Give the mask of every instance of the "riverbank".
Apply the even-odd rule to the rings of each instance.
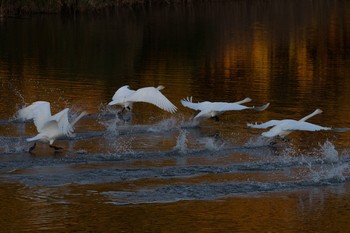
[[[197,0],[28,0],[24,1],[20,0],[0,0],[0,17],[5,17],[11,15],[18,15],[42,13],[53,13],[74,14],[84,12],[99,12],[112,11],[118,8],[123,7],[141,7],[155,5],[187,4],[188,4],[193,2]]]

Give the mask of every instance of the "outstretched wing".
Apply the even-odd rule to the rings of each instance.
[[[202,103],[193,103],[192,100],[192,95],[191,97],[187,97],[181,100],[181,104],[186,107],[190,108],[194,110],[201,111],[199,110],[203,110]]]
[[[74,131],[73,128],[69,122],[68,117],[69,108],[65,108],[65,109],[61,111],[50,117],[44,127],[48,127],[55,123],[58,125],[58,128],[62,134],[68,136],[72,136]]]
[[[186,107],[190,108],[194,110],[200,111],[203,110],[203,102],[199,103],[193,103],[192,100],[192,95],[191,97],[187,97],[181,100],[181,104]]]
[[[267,104],[260,106],[256,106],[250,107],[248,108],[256,111],[263,111],[269,107],[270,103],[267,103]]]
[[[44,126],[44,125],[51,116],[50,105],[50,103],[45,101],[38,101],[33,103],[27,107],[24,108],[19,110],[17,115],[18,119],[25,120],[33,120],[38,132],[40,132]]]
[[[304,122],[296,121],[295,123],[291,124],[287,124],[282,127],[284,131],[285,130],[294,130],[311,131],[330,130],[332,130],[333,129],[329,127],[325,127],[314,124],[308,122]]]
[[[221,112],[226,111],[237,111],[247,109],[249,109],[249,107],[235,103],[221,102],[214,102],[212,103],[211,104],[211,108],[213,111],[217,111]]]
[[[155,105],[160,108],[171,113],[174,113],[177,109],[177,107],[168,100],[157,88],[151,87],[144,87],[146,88],[141,88],[136,91],[132,94],[126,97],[125,100],[129,102],[144,102],[149,103]]]
[[[350,128],[332,128],[333,131],[336,132],[340,133],[349,131],[350,129]]]
[[[256,124],[247,123],[247,126],[253,128],[261,128],[263,129],[271,127],[279,124],[280,122],[281,124],[281,120],[270,120],[270,121],[260,124],[254,123]]]
[[[42,116],[47,116],[45,117],[51,116],[50,105],[50,103],[45,101],[38,101],[34,102],[30,105],[21,109],[17,112],[17,118],[24,121],[27,120],[32,120],[38,112],[40,112]]]

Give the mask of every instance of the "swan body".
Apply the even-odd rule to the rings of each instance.
[[[135,91],[130,89],[128,85],[125,85],[117,90],[112,98],[112,101],[107,104],[110,105],[119,105],[126,109],[131,110],[134,102],[143,102],[152,104],[162,109],[171,113],[177,112],[177,107],[168,100],[160,91],[160,90],[164,89],[164,86],[158,86],[157,88],[153,87],[147,87],[141,88]]]
[[[325,127],[310,123],[306,122],[308,119],[318,114],[322,113],[322,110],[318,109],[317,109],[312,113],[299,120],[288,119],[282,120],[271,120],[262,124],[249,124],[248,122],[247,126],[253,128],[263,128],[263,129],[267,128],[272,127],[269,131],[262,133],[263,136],[268,137],[272,137],[279,136],[283,138],[288,135],[294,131],[298,130],[303,131],[312,131],[329,130],[333,130],[339,132],[343,132],[348,130],[350,130],[346,128],[338,129],[327,127]]]
[[[73,122],[69,123],[68,116],[69,108],[66,108],[59,112],[51,116],[50,103],[45,101],[37,101],[28,106],[24,108],[19,110],[17,114],[18,119],[23,120],[33,120],[35,125],[38,132],[36,136],[26,139],[29,142],[35,141],[48,142],[50,146],[56,149],[61,149],[58,147],[52,146],[55,140],[64,136],[73,137],[74,125],[84,116],[88,114],[86,112],[82,112]],[[34,149],[35,145],[30,149],[30,153]]]
[[[182,100],[181,101],[182,105],[189,108],[199,111],[201,111],[193,118],[196,119],[200,119],[214,118],[218,119],[217,117],[226,111],[236,111],[248,109],[259,111],[262,111],[266,109],[269,105],[269,103],[265,105],[258,107],[248,107],[241,104],[249,102],[252,100],[250,98],[246,98],[240,101],[235,102],[231,103],[225,102],[210,102],[208,101],[195,103],[192,101],[192,97],[188,97]]]

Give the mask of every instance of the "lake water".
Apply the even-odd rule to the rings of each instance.
[[[242,1],[233,1],[132,9],[121,9],[111,14],[66,16],[52,15],[38,15],[22,18],[2,18],[0,24],[0,224],[4,232],[240,232],[349,232],[350,204],[350,132],[338,133],[331,131],[309,132],[295,132],[289,135],[287,142],[279,141],[272,147],[270,141],[259,136],[266,130],[247,128],[247,123],[263,122],[274,119],[299,119],[319,108],[324,112],[312,118],[308,122],[331,127],[350,127],[350,1]],[[32,122],[24,123],[15,119],[15,113],[21,107],[38,100],[50,101],[53,114],[68,106],[75,117],[82,109],[90,113],[77,124],[75,138],[56,140],[55,145],[65,148],[57,154],[46,144],[38,144],[33,154],[27,153],[31,145],[25,139],[37,134]],[[163,92],[179,109],[174,115],[149,104],[136,103],[126,122],[116,117],[118,107],[107,106],[115,91],[125,84],[134,89],[149,86],[165,85]],[[217,101],[234,102],[249,97],[253,100],[247,106],[270,103],[270,107],[262,112],[245,110],[226,112],[216,121],[209,119],[200,123],[199,127],[187,127],[197,112],[182,106],[179,100],[192,95],[194,101]]]

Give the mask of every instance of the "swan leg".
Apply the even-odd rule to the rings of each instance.
[[[290,139],[282,137],[278,135],[279,136],[274,137],[273,140],[268,144],[271,146],[276,146],[274,145],[278,144],[278,142],[282,142],[286,143],[290,142]]]
[[[123,114],[125,110],[125,107],[122,108],[122,109],[117,112],[118,117],[119,116]]]
[[[131,111],[131,107],[129,106],[125,107],[123,107],[122,110],[121,110],[116,114],[121,115],[122,115],[126,112],[130,112]]]
[[[58,147],[53,145],[49,145],[50,147],[55,149],[55,151],[57,150],[64,149],[62,147]]]
[[[290,142],[290,139],[285,138],[281,138],[282,141],[288,143],[286,142]]]
[[[36,141],[32,147],[30,147],[29,152],[30,153],[34,150],[36,146]]]

